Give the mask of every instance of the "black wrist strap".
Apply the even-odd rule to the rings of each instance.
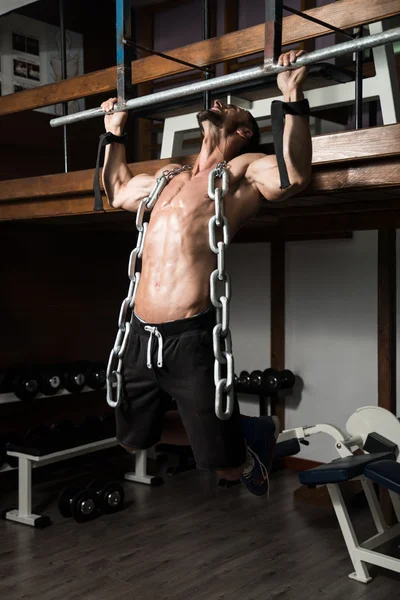
[[[101,193],[99,176],[101,156],[102,156],[102,151],[105,146],[112,143],[118,143],[126,145],[127,141],[127,135],[126,133],[121,136],[116,136],[110,132],[106,132],[100,136],[97,154],[97,158],[95,170],[94,181],[93,187],[94,187],[95,202],[94,203],[94,210],[98,211],[102,211],[104,210],[102,197]]]
[[[273,139],[280,177],[280,188],[285,189],[289,187],[290,183],[284,158],[283,147],[283,138],[285,118],[285,114],[298,115],[310,115],[310,109],[308,99],[304,99],[296,102],[283,102],[276,100],[272,102],[271,109],[271,122]]]

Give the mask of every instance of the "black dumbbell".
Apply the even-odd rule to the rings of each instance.
[[[295,377],[294,373],[289,370],[285,369],[286,370],[281,371],[279,375],[280,375],[280,388],[283,389],[290,389],[294,387],[296,378]]]
[[[16,370],[12,378],[11,389],[20,400],[27,401],[33,400],[37,395],[39,391],[39,375],[37,371],[33,369]]]
[[[21,438],[18,433],[10,432],[6,432],[0,436],[0,469],[6,463],[12,467],[18,467],[18,458],[9,456],[7,455],[7,451],[11,446],[13,447],[21,445]]]
[[[40,370],[39,379],[39,391],[47,396],[51,396],[57,394],[63,387],[63,378],[61,370],[56,367],[49,367]]]
[[[87,522],[96,516],[96,500],[95,493],[88,489],[83,490],[77,486],[72,486],[65,489],[61,494],[58,501],[58,509],[61,515],[65,518],[72,517],[79,523]]]
[[[240,385],[245,386],[249,386],[250,384],[250,376],[249,372],[244,370],[244,371],[241,372],[239,376],[239,381]]]
[[[25,434],[22,442],[23,446],[39,456],[50,453],[54,450],[53,444],[53,440],[50,429],[47,425],[41,424],[31,427]]]
[[[86,444],[98,441],[103,439],[103,424],[101,419],[97,416],[86,416],[80,425],[79,424],[77,435],[79,439],[79,444]]]
[[[94,390],[102,389],[106,383],[106,366],[102,363],[90,363],[87,369],[87,374],[86,372],[87,379],[86,383],[88,387]]]
[[[264,379],[263,372],[259,370],[256,370],[251,372],[250,377],[250,385],[257,388],[262,388],[264,384]]]
[[[102,416],[101,420],[103,428],[103,439],[113,438],[117,437],[116,436],[116,429],[115,412],[109,412]]]
[[[69,364],[64,366],[64,371],[63,375],[65,388],[72,393],[78,393],[82,391],[86,384],[87,376],[87,363],[80,361],[75,363]]]
[[[124,489],[121,483],[117,481],[113,481],[109,482],[105,480],[97,479],[93,479],[87,487],[87,490],[95,495],[97,508],[107,515],[118,511],[122,509],[124,504]]]
[[[52,447],[54,451],[61,451],[76,446],[77,444],[76,428],[72,422],[67,420],[52,424],[50,428],[51,436],[52,440],[51,441]]]
[[[270,393],[277,393],[280,388],[280,372],[274,369],[270,368],[265,370],[264,370],[263,374],[264,384],[265,389]]]

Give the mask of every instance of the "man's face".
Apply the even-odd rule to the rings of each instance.
[[[202,123],[208,121],[220,129],[224,129],[227,135],[233,134],[240,127],[248,126],[248,117],[246,111],[234,105],[224,103],[217,99],[210,110],[204,110],[198,113],[197,118],[200,126],[202,129]]]

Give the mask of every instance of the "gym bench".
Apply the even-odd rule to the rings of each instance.
[[[68,459],[119,445],[115,438],[110,438],[48,454],[39,455],[31,449],[14,447],[8,450],[7,454],[18,459],[18,509],[7,511],[4,515],[5,519],[39,528],[43,528],[52,524],[48,516],[32,514],[32,468],[48,465]],[[147,450],[135,451],[135,472],[126,472],[123,479],[154,486],[162,483],[162,478],[155,476],[147,475]]]

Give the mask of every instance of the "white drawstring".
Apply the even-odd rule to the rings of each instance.
[[[148,325],[144,327],[145,331],[150,332],[150,335],[147,348],[147,366],[150,370],[152,367],[152,363],[151,359],[153,335],[157,336],[158,342],[158,347],[157,364],[158,368],[163,366],[163,340],[162,336],[157,327],[153,326],[148,326]]]

